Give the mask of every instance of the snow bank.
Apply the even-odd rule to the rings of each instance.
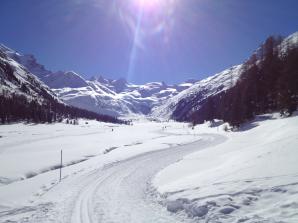
[[[189,216],[214,222],[298,222],[298,124],[298,117],[279,118],[269,115],[265,115],[246,125],[239,132],[222,132],[222,127],[208,128],[207,124],[198,126],[193,130],[194,134],[201,132],[216,132],[228,136],[229,140],[211,149],[203,150],[187,156],[183,160],[168,167],[160,172],[152,182],[165,199],[168,210],[172,212],[178,212],[184,210]]]

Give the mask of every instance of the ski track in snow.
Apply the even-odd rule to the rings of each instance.
[[[182,214],[174,214],[167,211],[166,207],[162,205],[163,200],[151,185],[151,181],[157,172],[169,165],[180,160],[183,156],[195,151],[219,144],[227,139],[223,136],[212,134],[204,134],[199,141],[192,143],[158,151],[150,152],[121,161],[107,165],[103,168],[79,174],[71,179],[71,184],[67,188],[65,199],[57,203],[46,201],[42,204],[31,207],[26,207],[22,210],[15,210],[15,215],[21,212],[32,212],[31,216],[24,217],[16,222],[57,222],[88,223],[100,222],[107,223],[121,223],[125,222],[130,223],[141,223],[193,222]],[[61,185],[51,189],[51,193],[56,193],[63,184],[63,180]],[[10,210],[5,213],[13,217],[14,211]],[[5,214],[3,211],[0,215],[0,220]],[[6,218],[6,222],[15,222],[7,218]]]

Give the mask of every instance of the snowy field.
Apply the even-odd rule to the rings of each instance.
[[[60,150],[63,149],[63,164],[67,166],[84,161],[93,157],[110,157],[106,155],[113,150],[117,150],[117,157],[114,156],[115,160],[130,157],[128,156],[152,150],[167,148],[168,146],[188,142],[194,140],[194,136],[178,136],[182,133],[168,135],[162,128],[165,124],[159,123],[143,122],[137,123],[133,126],[107,124],[94,121],[85,121],[81,120],[80,125],[54,124],[48,125],[16,124],[0,126],[0,162],[1,166],[0,173],[0,185],[22,180],[57,168],[60,163]],[[168,124],[173,128],[181,129],[182,125],[175,123]]]
[[[145,121],[136,122],[133,126],[118,125],[88,121],[88,125],[85,121],[81,120],[79,125],[59,124],[42,124],[38,125],[26,124],[16,124],[0,126],[0,222],[7,221],[25,222],[29,220],[32,213],[38,210],[43,210],[45,203],[50,204],[66,199],[64,193],[70,188],[65,188],[72,179],[76,180],[81,176],[90,174],[92,171],[102,169],[105,165],[110,165],[137,155],[152,151],[170,148],[196,141],[200,137],[188,133],[187,125],[172,122],[168,123],[156,123]],[[60,152],[63,148],[63,163],[64,167],[62,172],[63,180],[59,184],[59,172]],[[176,129],[176,133],[167,133],[164,129],[164,127]],[[50,191],[55,191],[48,196]],[[72,185],[70,187],[76,187]]]
[[[168,210],[172,212],[186,212],[189,216],[200,219],[204,222],[273,222],[298,223],[298,117],[280,118],[276,115],[263,115],[253,122],[243,126],[242,131],[230,133],[222,131],[222,126],[210,128],[205,125],[196,126],[195,130],[196,134],[210,132],[222,134],[229,138],[226,142],[217,146],[196,152],[186,156],[181,161],[171,165],[158,173],[154,180],[154,184],[165,199]]]
[[[298,222],[298,116],[287,118],[280,118],[276,115],[265,115],[246,125],[238,132],[225,132],[221,123],[214,127],[208,127],[208,123],[191,128],[186,123],[158,123],[141,120],[130,126],[110,124],[81,120],[79,125],[55,124],[48,125],[16,124],[0,126],[0,222],[85,222],[136,223],[211,222],[288,223]],[[60,149],[63,149],[63,160],[62,181],[59,182]]]

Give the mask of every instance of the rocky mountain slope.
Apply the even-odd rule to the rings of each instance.
[[[153,108],[152,116],[155,116],[167,118],[172,118],[178,120],[190,120],[189,117],[194,113],[200,116],[197,111],[206,106],[205,106],[209,98],[214,97],[223,93],[224,93],[235,86],[239,80],[239,78],[243,76],[245,71],[244,69],[246,65],[246,61],[244,64],[238,65],[196,83],[188,89],[185,90],[168,100],[160,106]],[[288,52],[294,49],[298,48],[298,32],[297,32],[285,38],[276,37],[277,45],[275,48],[276,52],[281,59],[285,58]],[[263,43],[253,54],[257,57],[261,58],[265,52],[264,45]],[[257,59],[260,61],[258,62],[260,65],[261,59]],[[259,81],[256,79],[255,83]],[[269,83],[269,79],[267,82]],[[275,86],[271,86],[272,88]]]
[[[123,122],[112,117],[104,115],[67,105],[61,101],[53,91],[25,67],[11,57],[11,53],[7,52],[8,48],[0,45],[0,119],[1,123],[9,123],[19,121],[25,121],[39,123],[60,121],[64,118],[68,118],[72,119],[81,118],[96,119],[101,121],[114,122]]]
[[[192,86],[166,101],[161,105],[154,108],[152,112],[152,116],[157,117],[161,117],[169,119],[174,117],[177,118],[181,116],[175,111],[177,110],[181,111],[181,115],[183,115],[196,109],[196,106],[202,103],[209,97],[217,94],[230,88],[236,83],[242,72],[242,65],[237,65],[221,72],[215,75],[197,82]],[[192,101],[198,104],[196,105],[191,103],[187,103],[187,101]]]
[[[72,71],[63,72],[65,71],[52,72],[52,71],[46,69],[43,65],[39,64],[33,55],[26,55],[22,54],[2,45],[1,48],[6,54],[25,67],[53,90],[58,96],[62,100],[67,104],[99,113],[115,116],[128,116],[137,114],[142,115],[147,115],[151,113],[152,108],[158,106],[167,100],[193,85],[196,80],[190,80],[178,85],[168,85],[162,82],[155,82],[138,85],[129,83],[123,78],[116,80],[105,79],[101,76],[95,76],[87,80],[78,74]]]
[[[94,77],[87,81],[87,86],[78,88],[65,88],[53,89],[62,100],[71,105],[84,108],[96,112],[118,116],[127,116],[136,114],[143,115],[148,115],[153,107],[158,106],[163,102],[176,95],[189,87],[194,83],[185,83],[178,85],[169,86],[164,83],[156,82],[149,83],[142,85],[137,85],[126,82],[124,79],[114,80],[108,80],[101,77]]]
[[[50,99],[54,100],[59,101],[56,95],[52,90],[36,77],[31,73],[23,66],[8,56],[1,45],[0,50],[0,83],[1,81],[0,90],[0,95],[11,95],[13,94],[17,95],[21,95],[25,97],[29,100],[33,100],[34,99],[42,102]]]
[[[185,94],[185,97],[180,97],[174,108],[171,117],[180,121],[187,121],[195,123],[201,123],[207,120],[220,119],[230,123],[233,127],[238,127],[242,124],[252,119],[257,115],[268,113],[277,112],[284,116],[289,116],[297,109],[298,103],[298,66],[297,62],[298,56],[298,31],[285,39],[277,36],[270,36],[252,55],[244,64],[234,70],[236,75],[238,75],[238,80],[227,88],[220,89],[213,93],[211,89],[217,86],[213,84],[205,91],[204,87],[200,86],[198,91],[194,93],[186,91],[180,94]]]

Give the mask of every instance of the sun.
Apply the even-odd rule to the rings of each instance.
[[[144,10],[153,10],[159,8],[161,5],[161,1],[163,0],[133,0],[134,4],[138,7],[143,9]]]
[[[140,10],[144,13],[150,12],[148,13],[152,14],[150,13],[156,13],[169,11],[173,11],[174,7],[175,9],[176,7],[180,1],[181,0],[129,0],[125,2],[127,3],[128,2],[130,3],[128,5],[132,6],[133,11],[134,10]]]

